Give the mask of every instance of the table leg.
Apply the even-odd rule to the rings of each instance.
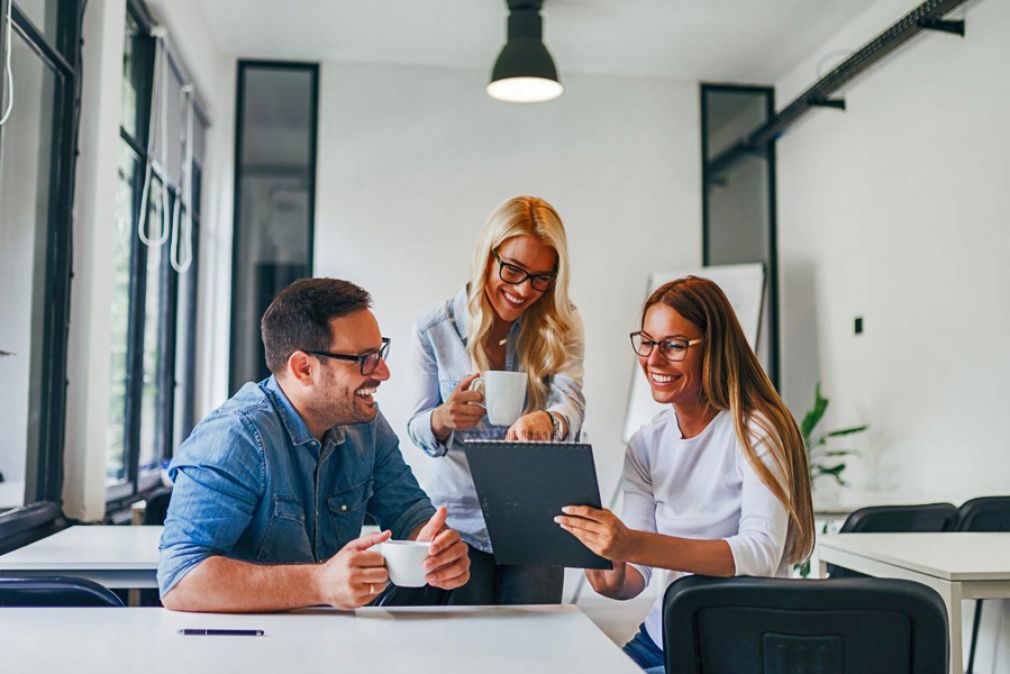
[[[951,583],[941,581],[933,586],[941,596],[947,609],[949,628],[950,674],[964,674],[964,666],[962,650],[962,613],[961,609],[963,594],[963,589],[961,583],[955,582]]]

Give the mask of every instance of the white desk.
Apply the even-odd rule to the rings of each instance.
[[[641,674],[641,670],[573,605],[536,607],[441,607],[385,609],[369,608],[347,613],[323,609],[274,614],[237,615],[180,613],[158,608],[26,609],[7,608],[0,611],[0,633],[4,641],[3,660],[5,671],[72,672],[79,674],[106,674],[110,672],[147,672],[151,674],[281,672],[311,672],[315,674],[358,672],[426,674],[472,673],[489,674],[536,674],[559,671],[616,674]],[[265,630],[264,637],[181,636],[178,629],[208,627]]]
[[[963,670],[961,635],[962,629],[961,601],[965,599],[1010,598],[1010,533],[858,533],[820,536],[817,543],[821,578],[826,576],[825,564],[834,564],[875,577],[900,578],[920,582],[936,590],[942,597],[948,611],[950,634],[951,674],[961,674]]]
[[[0,556],[0,575],[67,575],[88,578],[108,587],[132,589],[157,587],[156,574],[159,553],[158,544],[163,526],[83,526],[71,527],[21,548]]]

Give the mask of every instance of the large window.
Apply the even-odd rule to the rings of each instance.
[[[206,121],[195,104],[193,91],[165,43],[159,43],[150,34],[151,23],[141,2],[128,3],[124,59],[121,138],[115,243],[112,252],[115,283],[113,302],[109,429],[106,459],[106,476],[109,501],[129,499],[157,483],[160,467],[192,428],[194,380],[200,183]]]
[[[311,276],[314,209],[318,66],[311,64],[241,61],[239,65],[236,131],[236,158],[230,380],[231,390],[235,391],[246,381],[263,379],[267,374],[259,326],[260,317],[278,292],[295,280]]]
[[[76,125],[75,100],[81,13],[80,2],[27,0],[9,3],[0,0],[0,82],[0,117],[8,117],[0,130],[0,382],[0,405],[4,419],[0,427],[0,537],[56,517],[60,500],[65,399],[67,335],[69,308],[71,209],[73,194],[73,163]],[[11,76],[8,81],[5,66],[8,15],[12,20],[10,38]]]

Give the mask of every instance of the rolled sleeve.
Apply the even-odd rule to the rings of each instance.
[[[189,572],[208,557],[228,555],[250,522],[264,486],[265,461],[255,433],[242,422],[219,436],[210,429],[201,429],[200,435],[192,437],[169,469],[175,485],[159,547],[159,561],[157,573],[160,594],[163,598]]]
[[[382,528],[391,530],[394,539],[405,539],[417,527],[430,519],[435,510],[428,497],[418,484],[410,468],[403,459],[397,437],[384,417],[380,416],[376,427],[376,461],[373,473],[373,494],[369,502],[369,512],[374,515]]]
[[[567,422],[568,433],[565,439],[576,440],[579,436],[585,417],[585,398],[583,393],[585,338],[583,322],[578,311],[573,311],[573,324],[565,343],[567,358],[561,369],[552,377],[548,396],[547,410],[562,415]]]
[[[430,342],[420,331],[416,323],[412,328],[410,351],[414,375],[414,390],[412,410],[407,429],[412,442],[428,455],[435,458],[444,456],[453,442],[453,432],[444,443],[439,441],[432,430],[431,417],[434,409],[442,403],[439,387],[438,368]]]
[[[775,577],[781,563],[787,537],[789,517],[785,506],[762,481],[750,462],[741,451],[738,457],[738,465],[743,477],[740,526],[737,534],[725,539],[730,546],[735,566],[735,575]],[[758,444],[758,457],[771,471],[776,480],[782,483],[782,473],[770,452]]]
[[[652,482],[651,472],[646,454],[636,450],[636,438],[633,437],[626,451],[622,478],[624,502],[622,513],[622,520],[627,527],[636,530],[655,533],[657,529],[656,518],[656,502]],[[633,563],[629,564],[642,575],[645,585],[648,586],[652,573],[651,567]]]

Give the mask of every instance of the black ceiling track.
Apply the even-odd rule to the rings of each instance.
[[[853,54],[837,67],[801,94],[772,118],[710,161],[707,166],[707,174],[712,180],[746,154],[763,153],[767,145],[777,139],[788,126],[813,107],[829,107],[845,110],[844,99],[832,99],[831,94],[875,63],[922,31],[933,30],[964,35],[964,21],[942,20],[942,17],[967,0],[930,0],[923,3]]]

